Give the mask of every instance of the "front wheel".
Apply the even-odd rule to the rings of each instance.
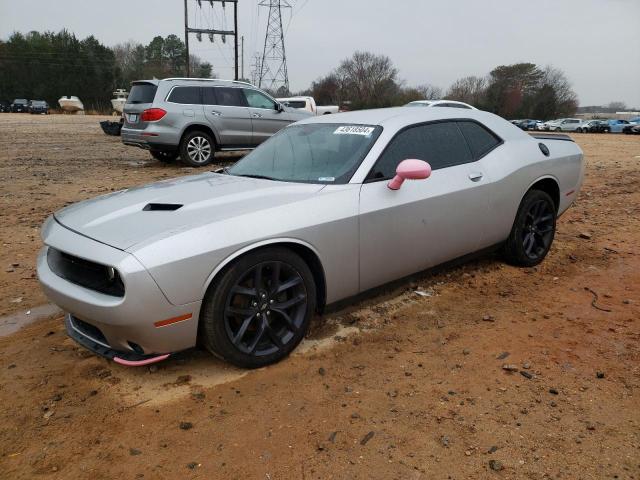
[[[213,161],[215,150],[214,145],[214,141],[208,133],[201,131],[192,131],[185,135],[180,145],[180,156],[182,161],[188,165],[194,167],[201,167],[207,165]]]
[[[506,242],[504,249],[506,260],[513,265],[525,267],[535,266],[543,261],[547,254],[554,239],[556,227],[556,216],[557,208],[551,197],[545,192],[538,190],[529,190],[521,202],[510,235]]]
[[[298,255],[284,248],[267,248],[243,256],[226,269],[211,286],[205,298],[199,326],[199,340],[211,353],[237,366],[244,368],[257,368],[277,362],[284,358],[299,344],[306,334],[312,316],[315,310],[316,288],[313,276],[308,266]]]

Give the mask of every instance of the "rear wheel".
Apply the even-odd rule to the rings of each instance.
[[[551,197],[545,192],[538,190],[530,190],[522,200],[509,237],[504,248],[506,260],[510,263],[517,266],[530,267],[538,264],[544,260],[550,248],[554,238],[556,226],[556,216],[557,208]]]
[[[178,152],[172,151],[151,150],[150,153],[152,157],[161,162],[165,163],[169,163],[174,161],[178,158],[179,154]]]
[[[215,145],[213,140],[208,133],[201,131],[193,131],[186,134],[183,138],[180,147],[180,156],[182,161],[188,165],[194,167],[199,167],[207,165],[213,161],[215,150]]]
[[[266,248],[242,257],[225,270],[210,288],[205,298],[199,327],[201,343],[213,354],[237,366],[245,368],[257,368],[274,363],[284,358],[298,345],[305,335],[315,308],[316,288],[312,273],[307,265],[298,255],[284,248]]]

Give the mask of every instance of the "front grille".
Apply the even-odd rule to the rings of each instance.
[[[70,282],[88,289],[93,290],[108,295],[118,297],[123,297],[125,292],[123,282],[117,270],[107,266],[80,258],[66,253],[53,248],[49,248],[47,254],[47,262],[51,270],[60,277]]]
[[[93,340],[102,344],[108,346],[107,341],[101,330],[96,327],[77,318],[72,316],[71,319],[73,327],[79,332]]]

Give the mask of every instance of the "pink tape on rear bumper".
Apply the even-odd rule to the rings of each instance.
[[[170,354],[160,355],[161,356],[154,357],[139,361],[131,361],[122,359],[118,357],[113,357],[113,361],[121,365],[133,367],[139,366],[143,366],[159,362],[165,360],[169,358]]]

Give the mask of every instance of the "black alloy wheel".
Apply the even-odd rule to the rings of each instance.
[[[313,276],[307,265],[298,255],[284,248],[268,248],[242,257],[223,273],[218,281],[211,286],[207,295],[200,322],[200,340],[210,352],[236,365],[247,368],[255,368],[277,362],[288,355],[304,337],[315,308],[316,291]]]
[[[284,348],[293,338],[303,325],[306,309],[307,296],[302,276],[291,266],[278,261],[260,263],[243,274],[228,294],[224,315],[226,332],[234,346],[243,353],[258,356],[270,355]]]
[[[544,200],[538,200],[530,206],[525,218],[525,227],[522,231],[521,238],[524,250],[527,256],[533,260],[537,260],[542,255],[546,254],[552,242],[555,226],[555,216],[552,206]]]
[[[556,227],[557,208],[551,197],[545,192],[538,190],[529,190],[522,201],[514,222],[511,233],[505,244],[505,255],[508,262],[518,266],[530,267],[539,264],[546,257],[554,239]]]

